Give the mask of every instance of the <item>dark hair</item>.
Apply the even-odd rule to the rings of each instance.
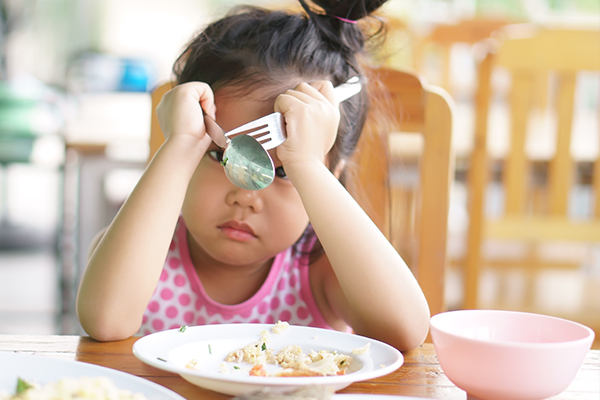
[[[356,24],[345,22],[335,17],[357,21],[368,16],[387,0],[315,0],[314,3],[323,9],[319,12],[310,7],[304,0],[299,0],[306,13],[296,13],[280,10],[275,11],[249,6],[239,6],[230,11],[227,16],[210,24],[191,41],[177,60],[173,69],[178,83],[201,81],[209,84],[214,91],[226,86],[233,86],[241,90],[249,92],[258,87],[265,87],[273,90],[273,97],[303,81],[329,79],[335,86],[358,74],[366,82],[359,62],[367,40],[381,31],[381,28],[369,36]],[[355,149],[363,127],[368,109],[368,94],[366,88],[360,94],[340,104],[341,120],[336,142],[329,155],[330,166],[334,168],[340,161],[348,159]]]
[[[366,43],[383,31],[383,23],[368,33],[364,22],[357,24],[343,20],[358,21],[369,16],[388,0],[314,0],[313,8],[304,0],[299,0],[304,12],[298,13],[281,10],[271,10],[250,6],[237,6],[224,17],[210,24],[190,42],[174,64],[173,70],[178,84],[193,81],[201,81],[210,85],[214,92],[224,87],[232,87],[243,93],[249,93],[258,87],[267,88],[273,97],[303,81],[328,79],[336,86],[357,75],[361,77],[363,88],[360,94],[340,104],[341,120],[335,144],[329,154],[329,165],[333,170],[341,160],[348,160],[354,152],[366,119],[369,104],[365,78],[361,66],[361,57],[365,53]],[[345,179],[343,172],[340,180],[344,185]]]

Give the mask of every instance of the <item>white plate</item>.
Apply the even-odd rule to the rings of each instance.
[[[354,382],[368,380],[388,374],[399,368],[403,362],[403,356],[398,350],[384,343],[366,337],[330,330],[300,326],[291,326],[281,334],[272,333],[273,324],[225,324],[188,327],[183,333],[176,329],[151,334],[140,339],[133,346],[133,354],[144,362],[157,368],[176,373],[193,384],[215,391],[230,395],[236,395],[268,387],[280,391],[292,390],[304,385],[329,385],[335,390],[340,390]],[[350,355],[354,358],[350,370],[345,375],[312,377],[260,377],[247,375],[251,365],[237,370],[229,366],[229,373],[222,373],[220,368],[229,352],[246,346],[260,339],[261,332],[266,330],[271,333],[271,341],[268,346],[278,352],[282,347],[292,344],[300,346],[304,352],[327,350]],[[365,355],[352,355],[352,349],[363,347],[370,342],[370,349]],[[197,371],[184,367],[192,359],[197,359],[201,369]]]
[[[408,396],[385,395],[377,394],[335,394],[333,397],[334,400],[423,400],[423,398]]]
[[[17,377],[43,385],[56,382],[65,377],[77,378],[86,377],[107,377],[120,389],[125,389],[137,393],[142,393],[150,400],[186,400],[167,388],[136,376],[112,369],[87,363],[53,358],[8,352],[0,352],[0,392],[14,393],[16,387]]]

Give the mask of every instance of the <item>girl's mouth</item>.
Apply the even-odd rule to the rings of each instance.
[[[228,221],[217,228],[226,235],[230,239],[243,242],[251,240],[257,237],[251,227],[247,224],[242,222],[236,221]]]

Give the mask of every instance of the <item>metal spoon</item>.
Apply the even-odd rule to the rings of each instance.
[[[266,188],[273,182],[275,175],[275,168],[272,158],[260,143],[251,135],[242,134],[229,139],[221,127],[209,116],[203,111],[205,125],[207,133],[219,147],[225,149],[222,162],[227,178],[238,187],[249,190],[258,190]],[[347,81],[334,89],[339,102],[346,100],[361,91],[361,84],[358,77],[352,77]],[[268,117],[259,118],[259,121]]]
[[[232,139],[225,150],[222,163],[224,167],[226,175],[232,183],[241,188],[249,190],[258,190],[263,189],[270,185],[273,181],[275,176],[275,169],[274,164],[270,155],[256,139],[247,135],[240,135]]]
[[[273,161],[269,154],[255,138],[247,135],[239,135],[230,140],[226,137],[222,128],[217,124],[215,120],[203,112],[206,129],[207,133],[218,147],[225,149],[221,163],[229,180],[238,187],[248,190],[258,190],[263,189],[270,185],[273,181],[275,176],[275,169]]]

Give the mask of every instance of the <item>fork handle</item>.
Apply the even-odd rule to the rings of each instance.
[[[349,79],[345,82],[334,88],[335,95],[339,103],[346,100],[360,92],[362,88],[359,77],[355,76]]]

